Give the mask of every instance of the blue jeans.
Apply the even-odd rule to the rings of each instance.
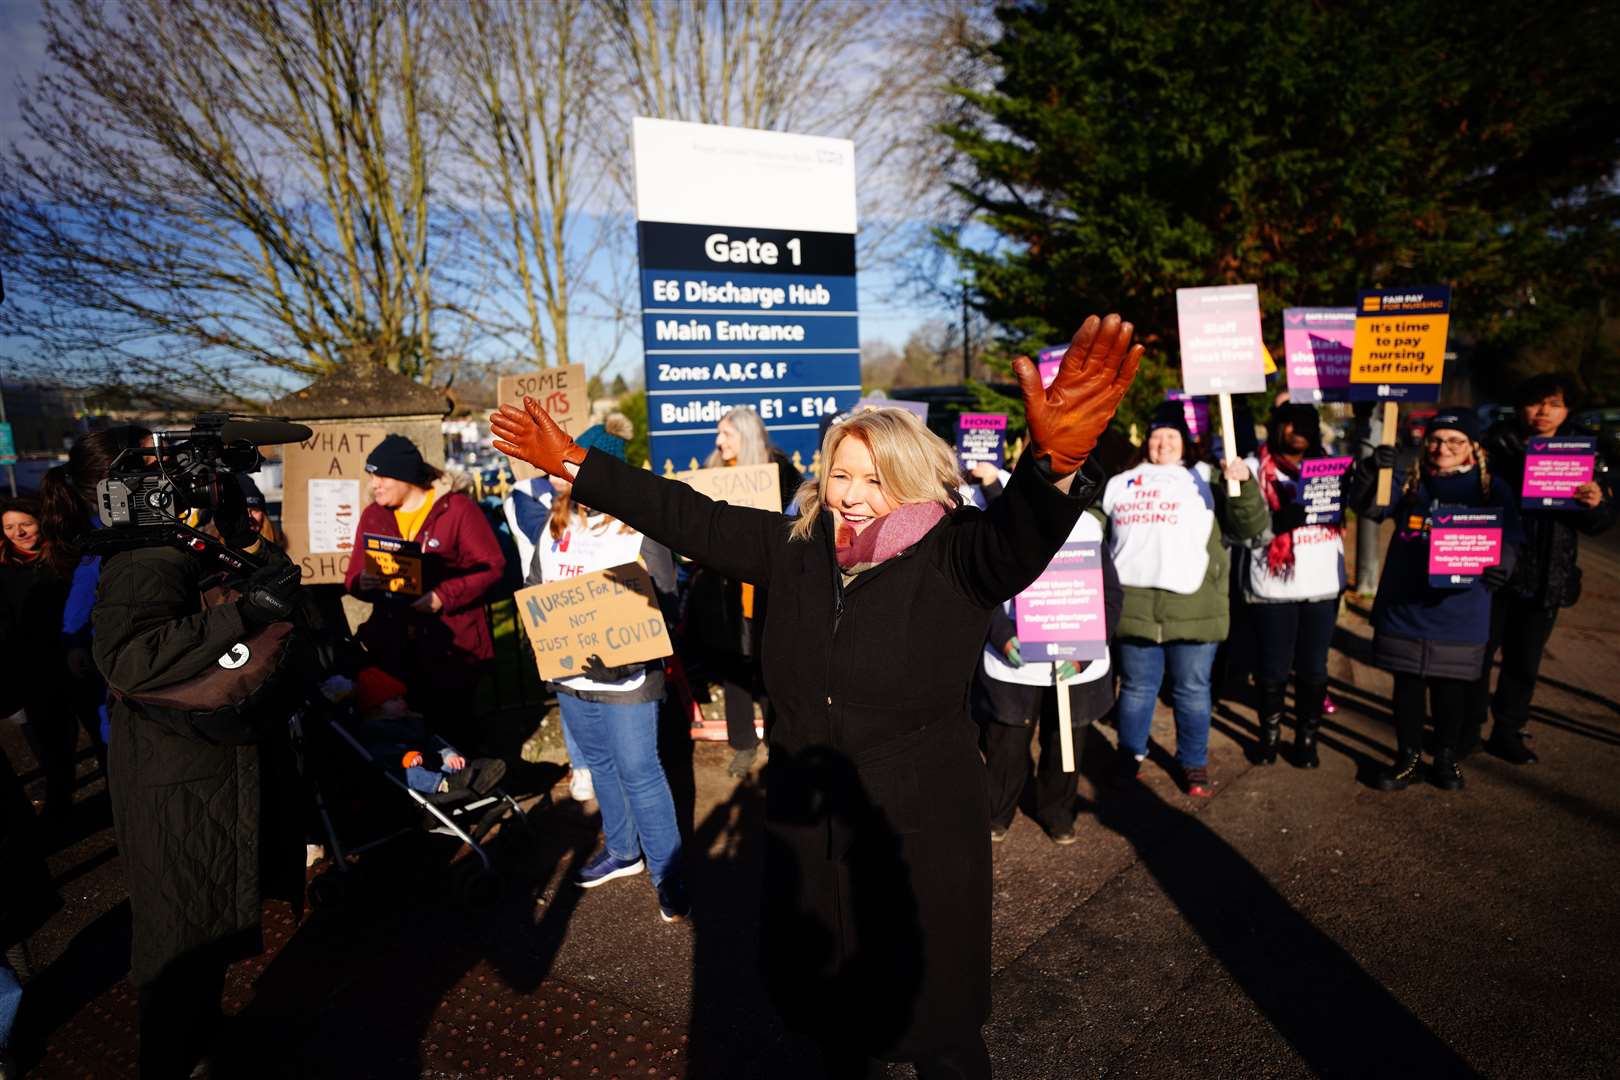
[[[23,993],[23,988],[15,973],[3,957],[0,957],[0,1051],[5,1051],[10,1046],[10,1037]]]
[[[1176,758],[1183,768],[1206,766],[1211,712],[1211,670],[1219,643],[1179,641],[1158,644],[1141,639],[1121,639],[1115,644],[1121,671],[1121,685],[1117,713],[1121,749],[1139,757],[1145,757],[1158,692],[1168,667],[1176,731]]]
[[[566,731],[570,730],[591,776],[602,818],[607,849],[616,859],[629,860],[643,854],[655,885],[677,869],[680,852],[680,839],[673,800],[657,751],[658,702],[619,704],[589,702],[561,690],[557,696]]]
[[[559,720],[562,730],[563,738],[571,767],[575,769],[583,769],[588,771],[583,752],[579,747],[575,739],[565,716],[560,716]],[[559,691],[559,701],[565,695]]]

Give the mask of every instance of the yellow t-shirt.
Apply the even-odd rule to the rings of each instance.
[[[429,488],[427,496],[416,510],[409,512],[398,510],[394,511],[397,526],[402,538],[408,541],[414,541],[434,502],[436,491]]]

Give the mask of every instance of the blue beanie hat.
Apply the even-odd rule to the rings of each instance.
[[[626,440],[608,431],[604,424],[596,424],[587,429],[575,441],[581,448],[588,449],[595,448],[617,458],[621,461],[626,461]]]

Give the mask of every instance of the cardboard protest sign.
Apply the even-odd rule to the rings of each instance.
[[[303,584],[341,583],[346,573],[361,513],[370,502],[369,485],[364,467],[366,457],[389,432],[385,426],[362,424],[317,424],[308,439],[282,446],[283,492],[282,528],[287,537],[289,556],[301,565]]]
[[[1392,290],[1370,290],[1359,293],[1350,372],[1350,399],[1356,401],[1439,401],[1449,324],[1450,288],[1444,285]]]
[[[1006,458],[1006,433],[1008,418],[1005,414],[961,413],[958,418],[957,454],[960,467],[965,471],[980,463],[989,463],[1000,469],[1004,467]]]
[[[1486,568],[1500,563],[1502,552],[1503,514],[1500,509],[1479,509],[1460,507],[1436,506],[1430,516],[1428,573],[1431,588],[1464,588],[1472,585]]]
[[[1301,482],[1298,497],[1306,512],[1305,525],[1338,525],[1344,522],[1342,476],[1354,459],[1350,457],[1327,457],[1304,460],[1301,464]]]
[[[1351,307],[1336,308],[1286,308],[1283,313],[1284,341],[1284,368],[1291,400],[1309,403],[1349,400],[1350,367],[1355,333],[1356,309]]]
[[[1025,661],[1094,660],[1108,655],[1100,542],[1094,541],[1068,541],[1054,556],[1044,573],[1014,600],[1016,631]]]
[[[648,572],[636,562],[609,569],[571,577],[519,590],[514,597],[519,616],[533,647],[540,675],[549,681],[581,675],[590,657],[596,655],[607,668],[670,656],[673,650]]]
[[[777,512],[782,512],[779,465],[772,462],[762,465],[755,465],[707,468],[674,473],[673,478],[683,482],[710,498],[737,506],[745,506]]]
[[[1182,388],[1190,395],[1257,393],[1265,391],[1265,355],[1261,339],[1261,323],[1257,288],[1254,284],[1177,289],[1177,305],[1182,371]]]
[[[570,436],[577,437],[589,426],[590,407],[586,370],[583,364],[569,364],[540,369],[528,373],[500,376],[497,388],[497,404],[512,404],[522,409],[524,396],[533,397]],[[513,457],[510,461],[515,478],[520,481],[540,476],[542,471]]]
[[[1210,406],[1207,400],[1193,397],[1180,390],[1171,389],[1165,391],[1165,400],[1170,401],[1180,401],[1183,405],[1183,416],[1192,437],[1195,441],[1203,439],[1212,429]]]
[[[420,544],[397,537],[368,533],[363,535],[363,554],[367,571],[382,579],[384,589],[387,593],[416,598],[423,594],[423,564]]]
[[[1573,496],[1577,489],[1594,478],[1596,462],[1596,439],[1585,436],[1531,437],[1527,442],[1521,503],[1527,508],[1550,509],[1573,509],[1579,506]]]

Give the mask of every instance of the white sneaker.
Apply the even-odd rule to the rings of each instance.
[[[576,801],[582,803],[594,799],[594,788],[589,770],[574,767],[571,772],[569,791],[571,797]]]

